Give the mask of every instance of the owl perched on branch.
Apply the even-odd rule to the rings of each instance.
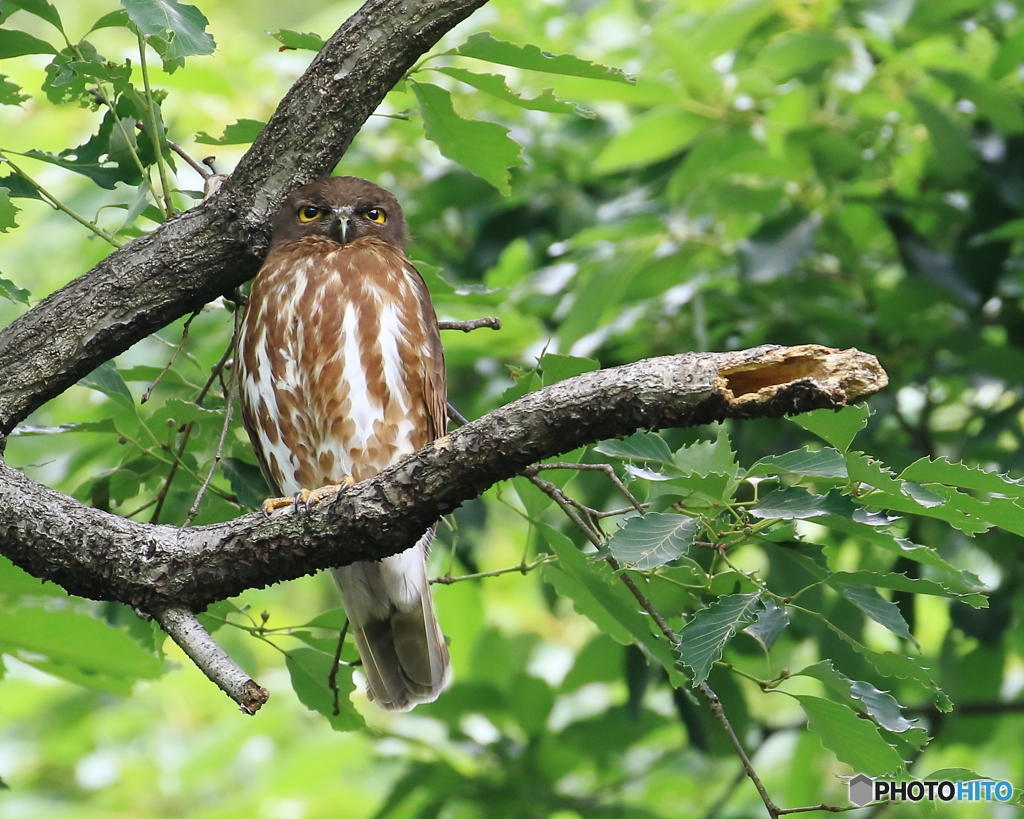
[[[404,254],[405,228],[402,212],[394,195],[367,180],[338,176],[305,185],[289,195],[275,217],[270,251],[252,286],[237,355],[243,420],[267,483],[283,497],[266,501],[265,512],[296,502],[315,503],[354,482],[365,480],[445,433],[447,417],[446,376],[437,320],[424,280]],[[432,606],[424,559],[434,534],[432,528],[405,552],[378,562],[359,562],[333,570],[367,678],[368,697],[388,710],[405,710],[436,699],[451,673],[449,654]]]

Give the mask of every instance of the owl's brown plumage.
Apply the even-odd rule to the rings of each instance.
[[[362,481],[445,433],[447,412],[445,368],[436,317],[423,279],[404,255],[405,226],[396,197],[371,182],[353,177],[335,177],[305,185],[290,194],[275,217],[270,251],[252,286],[238,353],[243,421],[270,487],[286,496],[351,479]],[[433,613],[424,559],[434,532],[430,530],[405,552],[379,562],[360,562],[334,571],[367,678],[369,697],[388,710],[404,710],[437,697],[450,674],[448,650]]]

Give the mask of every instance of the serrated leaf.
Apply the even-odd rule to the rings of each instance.
[[[672,452],[662,437],[656,433],[646,432],[638,432],[621,440],[604,440],[594,447],[595,451],[608,456],[629,460],[660,463],[672,465]]]
[[[908,466],[899,476],[900,480],[922,483],[936,483],[964,488],[979,492],[1001,494],[1018,498],[1024,498],[1024,481],[1013,479],[1008,476],[967,466],[962,463],[953,463],[943,456],[934,460],[924,457]]]
[[[508,86],[504,76],[492,74],[480,74],[456,67],[445,66],[433,69],[484,92],[494,97],[524,109],[558,113],[574,114],[589,119],[595,118],[595,114],[572,103],[562,100],[555,96],[551,89],[545,89],[539,97],[527,98],[515,93]]]
[[[22,31],[9,29],[0,29],[0,59],[4,59],[33,54],[58,54],[57,49],[47,42]]]
[[[133,22],[142,34],[161,38],[168,42],[168,47],[162,55],[165,60],[173,60],[189,56],[210,54],[215,50],[216,44],[213,37],[205,30],[210,21],[194,6],[181,4],[175,0],[121,0],[122,4]]]
[[[234,123],[227,125],[221,137],[214,137],[202,130],[195,135],[195,141],[202,144],[221,145],[244,144],[250,144],[255,140],[267,123],[250,119],[239,119]]]
[[[67,611],[50,611],[35,607],[6,612],[0,618],[0,645],[6,650],[22,650],[46,656],[53,662],[73,667],[82,671],[129,679],[149,679],[159,677],[163,669],[160,659],[146,652],[122,630],[89,616]]]
[[[693,542],[700,520],[677,514],[649,513],[645,515],[632,518],[609,539],[607,548],[616,559],[637,570],[646,571],[668,563],[685,554]]]
[[[845,407],[838,412],[823,409],[787,418],[791,421],[821,438],[843,453],[847,452],[855,437],[866,425],[870,412],[866,404]]]
[[[809,492],[801,487],[794,486],[774,490],[766,495],[753,507],[748,510],[750,514],[759,518],[788,520],[813,518],[831,514],[846,516],[852,516],[855,506],[846,496],[833,492],[826,495],[817,495]]]
[[[756,621],[742,630],[760,643],[765,652],[769,652],[779,637],[790,624],[788,612],[785,607],[781,607],[771,598],[767,598],[763,610],[758,613]]]
[[[520,46],[494,38],[489,32],[481,32],[471,36],[467,41],[452,52],[464,56],[499,64],[543,72],[633,84],[634,80],[618,69],[584,61],[572,55],[555,55],[541,50],[535,45]]]
[[[725,427],[721,427],[718,432],[718,437],[713,441],[701,441],[681,448],[674,453],[672,461],[683,472],[701,476],[714,474],[737,476],[739,468]]]
[[[299,700],[309,709],[320,713],[325,716],[333,729],[339,731],[353,731],[363,727],[365,723],[350,701],[349,694],[356,689],[349,669],[341,668],[336,675],[337,697],[328,685],[334,657],[311,648],[300,648],[286,653],[286,664],[291,678],[292,686]],[[338,713],[334,713],[336,701]]]
[[[449,91],[432,84],[410,81],[410,85],[419,103],[426,137],[437,145],[442,154],[494,186],[505,195],[510,194],[509,169],[523,163],[520,146],[508,136],[509,130],[495,123],[464,119],[455,112]]]
[[[28,290],[19,287],[9,280],[0,278],[0,298],[4,298],[11,301],[27,305],[29,305],[30,294]]]
[[[898,636],[911,642],[920,649],[917,641],[910,632],[908,625],[896,605],[882,597],[874,587],[846,583],[833,577],[828,580],[828,584],[870,618]]]
[[[96,390],[106,395],[130,410],[134,414],[136,410],[134,399],[125,382],[116,368],[111,362],[107,361],[102,364],[91,373],[79,381],[79,385]]]
[[[669,105],[653,109],[635,118],[628,129],[612,138],[597,157],[592,166],[593,171],[600,174],[616,173],[627,169],[644,167],[680,153],[686,149],[692,141],[710,122],[706,117],[679,110],[678,105]]]
[[[762,608],[760,593],[726,595],[720,597],[707,608],[697,612],[679,633],[680,640],[679,651],[681,662],[692,670],[694,688],[706,680],[714,663],[721,659],[726,645],[740,629],[750,623]]]
[[[73,432],[118,433],[114,421],[110,417],[97,421],[71,423],[50,427],[44,427],[29,425],[19,425],[11,434],[17,436],[28,435],[47,435]]]
[[[223,424],[223,413],[200,406],[191,401],[187,401],[177,398],[168,398],[147,420],[147,424],[152,429],[156,430],[165,425],[172,425],[179,426],[189,423],[208,422]]]
[[[953,599],[966,603],[976,608],[988,608],[988,601],[984,594],[953,589],[946,583],[924,578],[912,578],[900,573],[883,573],[867,571],[835,572],[832,577],[840,582],[910,592],[916,594],[925,594]]]
[[[837,449],[826,447],[812,452],[806,448],[789,452],[779,456],[768,456],[757,461],[747,472],[748,476],[755,476],[767,474],[776,474],[780,471],[812,477],[833,478],[845,479],[848,475],[844,457]]]
[[[546,524],[534,521],[536,528],[551,547],[559,561],[543,568],[556,570],[544,573],[545,578],[556,578],[556,588],[570,596],[579,612],[589,617],[600,627],[618,641],[624,644],[637,643],[665,668],[673,685],[680,686],[685,683],[685,678],[678,668],[673,651],[667,640],[652,633],[650,620],[641,613],[639,603],[604,563],[591,565],[568,537]]]
[[[834,753],[839,760],[849,765],[857,772],[872,776],[886,776],[905,772],[905,764],[895,749],[886,742],[873,724],[858,717],[851,707],[817,697],[796,695],[808,718],[808,726],[818,737],[823,746]]]
[[[902,706],[888,692],[882,691],[866,682],[852,680],[835,669],[832,660],[825,660],[796,672],[793,676],[806,676],[816,678],[823,682],[833,691],[849,699],[851,703],[863,708],[868,713],[884,728],[895,733],[903,733],[915,728],[915,722],[904,717],[902,713]]]
[[[319,52],[325,44],[325,39],[314,33],[301,33],[291,30],[283,29],[270,35],[283,44],[281,50],[291,49],[294,50],[307,50],[315,52]]]

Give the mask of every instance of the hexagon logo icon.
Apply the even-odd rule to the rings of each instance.
[[[857,774],[849,780],[849,799],[852,804],[862,807],[872,801],[874,789],[874,780],[863,774]]]

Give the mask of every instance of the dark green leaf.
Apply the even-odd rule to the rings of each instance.
[[[771,650],[778,638],[789,625],[790,621],[787,610],[779,605],[771,598],[766,598],[763,610],[758,613],[756,621],[742,630],[758,641],[766,652]]]
[[[8,29],[0,29],[0,59],[4,59],[33,54],[58,54],[57,49],[48,43],[25,32]]]
[[[681,448],[674,453],[673,462],[682,472],[705,477],[710,474],[736,476],[739,470],[726,427],[720,427],[716,441],[701,441]]]
[[[291,30],[283,29],[271,35],[283,44],[281,50],[291,49],[294,50],[307,50],[315,52],[319,52],[325,44],[325,40],[315,33],[301,33]]]
[[[794,676],[808,676],[821,680],[833,691],[848,699],[851,705],[862,708],[876,720],[883,728],[896,733],[901,733],[914,729],[914,722],[903,717],[902,706],[888,692],[882,691],[866,682],[852,680],[835,669],[831,660],[825,660],[809,666],[794,674]]]
[[[944,456],[934,460],[925,457],[914,462],[899,475],[900,480],[922,483],[936,483],[965,488],[977,492],[998,494],[1024,499],[1024,481],[1012,479],[1008,476],[958,463],[952,463]]]
[[[672,464],[672,453],[662,437],[656,433],[638,432],[622,440],[606,440],[594,447],[596,451],[607,456],[636,461]]]
[[[607,547],[615,558],[626,565],[638,570],[646,571],[671,562],[686,553],[693,542],[700,523],[698,519],[677,514],[650,513],[632,518],[609,539]]]
[[[767,222],[737,246],[741,272],[748,281],[755,283],[769,282],[788,273],[804,261],[813,248],[815,235],[822,219],[817,213],[801,218],[797,213]]]
[[[539,363],[542,376],[543,385],[548,386],[584,373],[600,370],[600,363],[594,359],[548,353],[542,356]]]
[[[135,401],[124,380],[114,365],[109,361],[103,363],[87,376],[78,382],[81,386],[85,386],[103,393],[134,413],[136,412]]]
[[[896,635],[913,643],[920,648],[916,640],[910,632],[909,628],[898,607],[893,603],[882,598],[875,588],[869,586],[855,585],[843,582],[834,578],[829,578],[828,584],[873,620],[879,623]]]
[[[216,46],[214,39],[205,29],[209,21],[195,6],[182,4],[174,0],[121,0],[122,4],[133,22],[143,35],[159,37],[167,41],[169,46],[163,55],[165,59],[172,60],[188,56],[212,54]]]
[[[6,233],[10,230],[17,227],[16,215],[21,210],[11,202],[9,192],[0,186],[0,233]],[[10,299],[27,302],[27,298],[21,298],[14,295],[10,289],[13,285],[6,280],[0,278],[0,294]],[[19,291],[23,293],[27,296],[27,291]]]
[[[834,449],[826,447],[816,451],[810,451],[806,449],[792,451],[779,456],[769,456],[761,459],[752,466],[747,474],[753,476],[768,474],[776,474],[780,471],[790,472],[799,475],[828,478],[847,478],[847,468],[842,454]]]
[[[481,32],[473,35],[452,53],[500,64],[537,71],[627,83],[636,82],[620,70],[588,62],[571,55],[555,55],[542,51],[535,45],[520,46],[496,39],[488,32]]]
[[[457,162],[468,170],[493,185],[506,195],[510,192],[509,169],[523,163],[520,146],[508,136],[508,129],[494,123],[463,119],[455,112],[449,92],[433,84],[409,81],[419,103],[426,137],[437,145],[443,155]]]
[[[222,459],[220,463],[223,471],[229,482],[232,491],[243,505],[253,509],[259,508],[265,500],[276,493],[270,490],[257,466],[237,458],[228,457]]]
[[[760,593],[726,595],[719,598],[707,608],[697,612],[679,633],[680,641],[679,651],[681,662],[692,670],[694,687],[705,681],[714,663],[721,659],[725,647],[738,631],[755,619],[762,608]]]
[[[766,495],[753,507],[749,509],[750,514],[763,519],[779,519],[783,520],[806,519],[831,514],[851,516],[854,510],[854,505],[847,497],[834,492],[824,495],[815,495],[800,487],[794,486],[775,490]]]
[[[0,104],[5,105],[18,105],[22,102],[29,99],[29,96],[21,93],[21,88],[14,83],[9,81],[5,75],[0,75]]]
[[[339,668],[336,678],[337,692],[330,690],[329,679],[333,663],[333,656],[310,648],[300,648],[286,653],[286,663],[296,695],[307,708],[325,716],[334,730],[341,731],[359,730],[365,723],[350,701],[349,695],[355,688],[350,669]]]
[[[53,5],[47,0],[4,0],[3,14],[5,18],[11,11],[19,8],[44,20],[63,33],[63,26],[59,14]]]
[[[99,18],[93,25],[89,32],[105,28],[122,27],[128,28],[130,19],[127,13],[123,8],[106,14]]]
[[[936,172],[951,183],[957,183],[976,168],[978,160],[977,153],[971,145],[968,133],[949,119],[933,102],[923,96],[913,94],[909,97],[916,110],[919,118],[931,134],[931,144],[935,158],[934,167]]]
[[[808,726],[817,736],[824,747],[836,754],[839,760],[851,766],[854,771],[872,776],[887,776],[901,773],[906,775],[905,764],[893,747],[886,743],[875,726],[868,721],[860,719],[852,709],[845,705],[816,697],[801,695],[796,697],[804,709],[808,719]]]

